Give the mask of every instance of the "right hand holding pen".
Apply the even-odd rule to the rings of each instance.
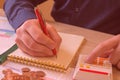
[[[55,29],[55,28],[48,24],[46,24],[46,27],[50,36],[51,37],[46,36],[41,29],[40,25],[39,24],[37,19],[30,19],[32,20],[28,20],[23,23],[24,24],[20,26],[16,31],[16,36],[17,34],[16,41],[16,42],[19,48],[24,52],[32,56],[53,56],[53,54],[52,49],[56,48],[56,50],[58,50],[61,42],[61,38]]]

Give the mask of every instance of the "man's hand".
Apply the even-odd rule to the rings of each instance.
[[[95,58],[99,56],[102,57],[108,57],[111,63],[119,69],[120,69],[120,34],[115,36],[114,37],[103,42],[98,45],[90,54],[86,61],[88,63],[92,63],[95,59]]]
[[[24,52],[30,55],[35,56],[53,56],[53,55],[52,49],[56,48],[54,49],[58,50],[61,42],[61,39],[56,30],[51,25],[47,24],[45,25],[48,27],[46,27],[50,36],[51,37],[46,36],[41,29],[40,25],[39,24],[37,19],[30,19],[32,20],[28,20],[23,23],[24,24],[20,26],[16,31],[17,39],[16,37],[16,42],[19,48]]]

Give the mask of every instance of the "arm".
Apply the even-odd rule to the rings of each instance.
[[[40,3],[46,0],[11,0],[13,1],[9,0],[6,0],[5,2],[4,9],[10,23],[15,29],[16,31],[16,43],[19,48],[24,52],[30,55],[35,56],[53,56],[52,49],[56,48],[57,51],[61,42],[61,39],[55,28],[50,25],[48,23],[46,27],[48,30],[48,34],[49,32],[50,37],[46,36],[41,29],[38,21],[36,18],[34,11],[34,7],[38,5]]]
[[[44,1],[46,0],[11,0],[13,1],[9,0],[5,0],[4,9],[7,17],[10,23],[15,30],[22,24],[24,24],[22,23],[29,19],[33,19],[36,18],[35,14],[34,13],[34,7],[43,2]]]

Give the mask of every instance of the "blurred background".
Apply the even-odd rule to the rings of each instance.
[[[4,8],[3,7],[4,0],[0,0],[0,8]]]

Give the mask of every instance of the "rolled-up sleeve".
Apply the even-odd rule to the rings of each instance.
[[[5,0],[4,6],[4,10],[9,22],[15,30],[22,24],[27,20],[29,19],[33,19],[36,18],[34,11],[34,7],[43,2],[47,0]]]

